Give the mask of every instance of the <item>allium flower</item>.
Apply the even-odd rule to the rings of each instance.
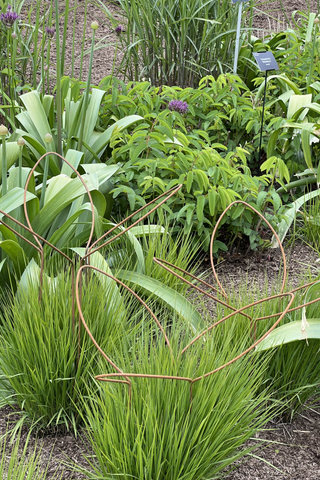
[[[180,100],[171,100],[168,105],[169,110],[178,112],[178,113],[182,114],[187,113],[188,109],[188,105],[187,102],[184,102]]]
[[[119,25],[115,28],[115,32],[119,37],[120,35],[124,30],[122,26],[120,25]]]
[[[3,137],[7,135],[8,135],[9,132],[8,131],[7,127],[2,124],[0,126],[0,136]]]
[[[9,28],[13,26],[14,22],[19,18],[19,16],[16,12],[12,11],[12,9],[11,5],[8,5],[7,10],[7,12],[0,15],[0,19],[3,24],[7,27]]]
[[[50,39],[53,38],[53,37],[55,33],[55,29],[52,29],[48,27],[46,27],[46,31],[47,35]]]
[[[49,143],[52,142],[53,138],[51,134],[49,133],[47,133],[44,137],[44,139],[45,143]]]

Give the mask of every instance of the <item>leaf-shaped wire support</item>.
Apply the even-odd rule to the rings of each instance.
[[[210,245],[210,256],[212,271],[219,288],[215,288],[203,280],[190,273],[163,260],[154,258],[155,262],[159,265],[194,289],[233,311],[214,323],[196,336],[179,354],[182,355],[203,337],[228,319],[240,314],[250,321],[250,328],[254,328],[253,342],[249,347],[231,360],[200,377],[192,378],[179,376],[159,375],[124,372],[110,359],[95,340],[85,320],[82,310],[81,302],[82,294],[82,274],[91,270],[106,276],[124,288],[139,301],[152,317],[162,334],[175,362],[169,339],[163,327],[153,312],[139,295],[121,281],[112,275],[96,267],[90,265],[90,256],[114,241],[144,220],[181,189],[183,185],[173,188],[154,199],[113,227],[92,244],[95,218],[93,201],[88,187],[82,177],[72,165],[60,155],[54,152],[48,152],[39,159],[29,174],[24,191],[24,212],[28,226],[24,225],[5,212],[0,210],[1,214],[21,227],[35,239],[36,245],[3,221],[0,220],[6,227],[37,250],[41,258],[41,263],[39,289],[39,301],[41,297],[44,263],[44,253],[43,244],[47,245],[68,261],[72,271],[72,320],[73,330],[75,326],[75,300],[77,304],[79,315],[78,349],[80,349],[80,338],[81,322],[95,347],[116,372],[97,375],[96,380],[107,382],[122,383],[129,386],[129,402],[132,395],[132,383],[131,378],[141,378],[183,381],[190,383],[190,401],[192,401],[192,388],[194,383],[206,378],[227,367],[255,349],[280,323],[287,314],[317,302],[320,298],[305,303],[297,307],[291,308],[295,297],[294,293],[315,284],[316,280],[295,289],[290,292],[284,293],[286,277],[286,260],[284,250],[271,224],[255,208],[243,201],[235,201],[226,208],[218,220],[213,232]],[[242,204],[256,213],[263,220],[273,233],[279,242],[283,261],[283,279],[280,293],[257,301],[240,308],[230,305],[228,297],[219,280],[214,267],[212,249],[214,239],[220,223],[226,212],[236,204]],[[30,180],[36,168],[46,155],[55,155],[68,164],[80,179],[88,195],[92,213],[92,222],[89,239],[79,268],[75,279],[75,263],[67,255],[38,234],[33,229],[27,212],[27,191]],[[245,311],[265,302],[288,297],[288,305],[281,311],[271,315],[254,319],[249,315]],[[105,242],[101,246],[99,243],[133,217],[159,200],[162,200],[129,226]],[[259,320],[275,318],[276,320],[266,333],[256,340],[256,325]],[[202,286],[221,294],[226,301],[220,299],[186,279],[182,275],[189,277],[194,281],[198,281]],[[83,264],[87,260],[87,264]]]
[[[220,216],[214,228],[211,239],[210,246],[210,260],[213,274],[217,283],[219,286],[222,293],[228,298],[226,293],[223,288],[219,280],[214,266],[213,251],[213,243],[219,226],[223,218],[226,214],[234,205],[241,204],[252,210],[254,212],[263,220],[270,229],[274,235],[278,242],[281,251],[283,263],[283,277],[282,284],[280,292],[282,293],[284,290],[286,279],[287,270],[286,265],[286,258],[284,250],[279,238],[277,234],[272,226],[264,216],[257,210],[245,201],[240,200],[236,200],[229,205],[223,212]]]

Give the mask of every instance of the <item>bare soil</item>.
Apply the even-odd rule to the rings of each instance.
[[[253,440],[258,449],[227,476],[227,480],[282,480],[289,479],[320,480],[320,409],[313,407],[296,418],[292,424],[271,423]],[[49,435],[37,438],[31,434],[30,447],[31,452],[35,444],[40,448],[44,467],[48,464],[48,479],[55,477],[65,479],[82,478],[72,470],[73,463],[80,465],[87,466],[83,456],[88,452],[85,441],[81,437],[75,438],[71,435]],[[226,286],[230,283],[241,286],[246,278],[264,290],[266,281],[271,286],[278,278],[281,267],[280,252],[275,250],[269,250],[261,254],[251,254],[236,257],[232,255],[226,256],[218,268],[219,275]],[[122,54],[119,48],[119,40],[114,31],[114,27],[95,5],[90,5],[86,26],[86,47],[89,47],[92,32],[89,24],[96,19],[100,25],[96,35],[97,40],[106,45],[95,53],[91,82],[98,85],[102,78],[110,74],[120,63]],[[309,4],[311,11],[317,12],[317,1],[293,0],[279,0],[267,4],[265,1],[255,2],[255,27],[267,34],[269,29],[276,30],[287,27],[288,21],[295,10],[307,11]],[[311,276],[318,273],[318,255],[310,248],[302,244],[297,244],[288,252],[289,264],[289,278],[295,286],[299,284],[302,277],[309,271]],[[0,410],[0,436],[4,435],[11,426],[17,421],[18,417],[8,406]],[[81,51],[82,31],[84,20],[84,1],[78,1],[77,20],[76,24],[77,36],[76,51],[78,55]],[[118,4],[105,0],[105,4],[117,17],[120,25],[122,20]],[[84,61],[82,80],[86,80],[89,67],[89,58],[87,54]],[[25,427],[22,433],[22,444],[27,437],[28,431]],[[287,19],[281,12],[281,4],[285,8]],[[67,56],[67,62],[71,63],[71,48]],[[54,80],[55,70],[53,62],[51,72]],[[80,72],[78,63],[75,72],[75,77]],[[205,262],[201,268],[206,269],[210,266]],[[214,282],[213,277],[208,280]],[[71,26],[69,34],[71,39]]]

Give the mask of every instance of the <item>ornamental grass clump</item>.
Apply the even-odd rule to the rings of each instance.
[[[131,395],[126,384],[102,383],[98,386],[99,395],[86,401],[85,421],[89,440],[95,456],[90,462],[90,471],[85,472],[89,478],[112,479],[116,478],[146,480],[193,480],[221,478],[221,472],[251,449],[242,445],[264,424],[270,412],[266,407],[268,396],[266,389],[257,395],[265,366],[265,361],[256,365],[252,357],[245,358],[204,379],[203,375],[224,364],[238,353],[244,339],[233,340],[231,328],[222,336],[218,330],[203,341],[196,343],[181,355],[182,350],[192,337],[192,332],[173,318],[168,321],[167,330],[173,351],[172,355],[162,336],[145,320],[125,356],[119,359],[117,365],[123,372],[152,375],[166,375],[196,378],[200,380],[193,384],[191,396],[190,383],[186,381],[155,378],[131,378],[132,384]],[[106,373],[106,367],[101,361],[101,373]],[[166,323],[165,317],[158,317],[164,327]]]
[[[178,85],[182,87],[197,85],[200,79],[208,74],[216,76],[222,72],[231,71],[234,53],[235,32],[237,23],[237,9],[233,7],[231,3],[225,0],[179,0],[137,0],[133,2],[128,0],[119,0],[120,13],[124,18],[124,29],[119,29],[118,19],[112,15],[108,8],[102,0],[97,0],[102,9],[111,21],[117,33],[124,54],[120,69],[130,80],[137,81],[143,78],[150,78],[152,85]]]
[[[39,287],[35,285],[31,275],[24,275],[20,283],[16,296],[4,304],[2,309],[0,347],[0,390],[6,391],[5,402],[14,405],[29,424],[36,424],[38,428],[49,430],[70,430],[77,431],[83,404],[79,400],[79,395],[94,395],[95,387],[91,380],[91,375],[95,374],[97,351],[89,338],[81,328],[80,336],[82,340],[78,351],[78,337],[79,333],[77,321],[73,327],[72,313],[71,279],[70,274],[62,272],[57,276],[45,277],[39,302]],[[115,293],[113,283],[100,285],[96,276],[92,276],[89,282],[84,281],[82,287],[83,300],[82,304],[91,333],[101,346],[113,355],[114,348],[121,356],[122,338],[127,327],[126,311],[120,299]]]

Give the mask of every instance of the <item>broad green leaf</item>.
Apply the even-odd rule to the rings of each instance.
[[[314,128],[313,124],[307,123],[302,126],[301,133],[301,139],[302,147],[306,164],[307,164],[308,168],[313,169],[312,162],[310,143],[310,137],[314,129]]]
[[[141,120],[144,120],[144,118],[138,115],[131,115],[126,117],[119,120],[109,127],[106,131],[102,133],[99,137],[91,146],[92,148],[97,154],[103,150],[110,140],[112,134],[115,128],[116,128],[120,131]],[[85,162],[89,164],[92,160],[92,156],[89,152],[85,152]]]
[[[288,323],[279,327],[275,329],[261,342],[256,346],[256,351],[262,351],[289,343],[297,341],[302,341],[306,342],[306,338],[309,339],[320,339],[320,319],[307,319],[309,326],[306,331],[306,335],[303,335],[301,328],[301,321],[296,321]]]
[[[309,18],[307,30],[305,40],[306,43],[311,41],[313,30],[314,22],[316,15],[315,13],[310,13],[309,16]]]
[[[52,133],[47,117],[39,96],[38,92],[33,90],[33,91],[27,93],[20,96],[20,100],[22,101],[25,106],[30,119],[36,130],[31,131],[27,129],[28,132],[44,142],[44,138],[47,133]],[[55,151],[55,145],[53,139],[47,146],[48,150]],[[21,123],[23,124],[23,120]]]
[[[11,240],[17,242],[17,238],[16,235],[3,224],[0,224],[0,230],[2,237],[3,240]]]
[[[23,205],[24,201],[24,190],[18,187],[16,187],[8,192],[5,196],[0,198],[0,210],[4,211],[7,213],[9,213],[20,206]],[[34,198],[37,198],[32,193],[28,192],[27,193],[26,198],[27,202]],[[4,215],[0,214],[0,219],[2,219]]]
[[[79,178],[71,179],[67,177],[63,176],[64,180],[64,185],[60,190],[58,184],[54,181],[54,186],[56,194],[50,198],[50,199],[41,210],[32,223],[32,226],[36,232],[42,235],[53,222],[59,213],[67,206],[71,204],[74,200],[82,195],[86,194],[86,190],[83,184]],[[119,166],[105,166],[106,168],[98,172],[97,174],[99,182],[103,183],[107,180],[118,170]],[[90,190],[94,189],[90,182],[90,176],[86,175],[82,177]]]
[[[83,152],[81,152],[71,149],[69,149],[66,154],[65,159],[77,170],[83,156]],[[75,172],[66,164],[68,163],[63,162],[62,168],[61,170],[61,174],[64,174],[70,177]]]
[[[202,222],[204,218],[204,214],[205,198],[203,195],[199,195],[197,198],[197,205],[196,209],[198,221],[201,222]]]
[[[46,190],[45,199],[45,205],[49,202],[61,192],[63,188],[71,182],[73,181],[73,180],[65,175],[59,175],[54,177],[50,180]]]
[[[136,237],[138,237],[147,235],[162,234],[166,232],[165,228],[159,225],[140,225],[133,227],[130,230],[132,234]]]
[[[75,230],[76,226],[76,221],[83,212],[89,210],[91,213],[91,206],[89,203],[85,203],[71,216],[63,223],[59,229],[55,231],[53,235],[49,238],[49,242],[54,245],[63,247],[66,243],[65,241],[61,246],[61,241],[59,245],[59,243],[60,239],[65,235],[69,228],[73,225]],[[50,247],[47,248],[50,249]]]
[[[19,186],[19,169],[18,167],[14,167],[10,169],[9,174],[7,185],[8,189],[8,191]],[[24,188],[31,169],[26,167],[23,167],[21,173],[21,181],[22,183],[21,188]],[[31,191],[31,193],[35,193],[35,180],[34,175],[30,178],[29,184],[28,191]]]
[[[18,146],[16,142],[6,142],[6,156],[7,170],[18,160],[19,156],[20,147]],[[2,157],[3,147],[1,143],[0,150],[0,182],[2,179]]]
[[[112,189],[113,185],[108,179],[112,177],[119,169],[121,167],[114,165],[109,166],[105,164],[101,163],[99,164],[82,164],[81,166],[89,176],[87,177],[90,179],[94,179],[96,183],[95,182],[97,188],[101,193],[105,194],[109,193]]]
[[[18,134],[23,137],[26,142],[26,144],[31,150],[37,160],[47,152],[47,151],[44,145],[31,135],[22,130],[17,129]],[[58,161],[56,159],[57,157],[51,155],[49,158],[49,163],[50,169],[53,175],[57,175],[60,174],[60,169]],[[30,166],[33,166],[33,162],[30,162]],[[43,169],[43,163],[42,167]]]
[[[8,255],[14,266],[17,275],[20,275],[21,271],[23,271],[27,263],[26,258],[24,251],[21,247],[17,242],[18,241],[10,240],[5,240],[0,242],[0,248]]]
[[[98,89],[92,89],[92,92],[90,96],[90,101],[86,111],[84,128],[83,135],[83,140],[91,146],[92,141],[91,143],[90,139],[92,135],[93,131],[98,119],[100,106],[102,99],[106,92],[102,90]],[[83,110],[83,105],[82,108]]]
[[[284,213],[285,218],[277,226],[277,233],[279,237],[281,243],[282,243],[291,225],[295,218],[297,213],[303,204],[309,200],[319,195],[320,195],[320,189],[309,193],[297,199],[296,201],[292,202],[292,206],[287,209]],[[274,235],[273,236],[271,241],[273,249],[278,247],[278,242]]]
[[[20,295],[22,293],[24,299],[28,294],[30,287],[35,287],[40,286],[40,268],[33,258],[31,260],[26,267],[20,279],[17,290],[17,295]],[[44,278],[50,283],[50,287],[52,287],[54,292],[55,286],[59,280],[59,276],[53,278],[49,277],[44,271]]]
[[[292,95],[290,98],[288,106],[287,115],[287,119],[291,119],[293,116],[300,108],[305,107],[312,102],[312,94],[308,94],[304,95]],[[307,109],[300,114],[299,119],[299,120],[303,120],[305,116],[307,113]]]
[[[192,170],[190,170],[187,175],[186,188],[187,186],[187,192],[190,193],[193,181],[193,174]]]
[[[209,205],[210,215],[213,216],[214,216],[215,212],[217,196],[218,196],[217,192],[213,189],[210,189],[208,193]]]
[[[125,312],[125,308],[122,297],[119,290],[118,285],[116,282],[107,276],[95,271],[93,272],[97,277],[105,290],[106,294],[111,292],[113,299],[117,304],[119,311],[123,311],[123,316]],[[90,257],[90,265],[91,265],[109,274],[114,276],[108,264],[100,252],[94,252]],[[82,258],[85,254],[85,248],[71,248],[76,253]]]
[[[188,300],[180,294],[171,288],[163,284],[159,281],[141,274],[123,270],[121,270],[117,275],[119,279],[127,283],[135,288],[137,287],[142,289],[145,293],[156,297],[181,316],[189,325],[195,333],[198,333],[206,326],[200,314]]]

